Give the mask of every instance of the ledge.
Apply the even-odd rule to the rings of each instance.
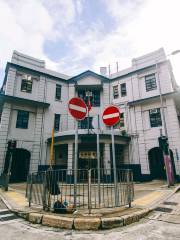
[[[18,97],[14,96],[7,95],[0,93],[0,102],[5,103],[3,102],[8,102],[12,103],[16,102],[17,103],[29,105],[31,106],[42,107],[48,108],[50,105],[49,103],[37,101],[32,100]]]

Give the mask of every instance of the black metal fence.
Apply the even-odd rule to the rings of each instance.
[[[118,207],[126,205],[130,206],[134,196],[133,175],[131,170],[123,169],[117,169],[117,178],[114,182],[113,172],[112,169],[103,169],[77,170],[77,184],[74,184],[74,170],[64,170],[49,170],[42,172],[33,173],[28,176],[26,195],[29,201],[29,205],[34,204],[42,205],[45,210],[53,210],[64,209],[64,211],[68,209],[82,209],[109,208]]]

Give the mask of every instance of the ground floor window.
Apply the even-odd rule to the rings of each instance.
[[[157,127],[162,126],[161,114],[160,109],[161,108],[155,108],[157,109],[153,109],[149,110],[150,124],[151,127]]]
[[[81,129],[88,129],[88,118],[83,119],[85,120],[79,121],[78,122],[78,128]],[[89,129],[93,129],[92,122],[93,118],[91,117],[89,117]]]
[[[28,129],[26,128],[28,128],[29,116],[29,112],[26,111],[18,110],[17,115],[16,128]]]

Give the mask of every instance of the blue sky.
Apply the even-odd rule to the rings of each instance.
[[[29,55],[45,60],[47,68],[61,72],[70,75],[74,75],[88,69],[99,72],[99,66],[107,66],[111,63],[111,72],[115,71],[116,63],[118,60],[120,69],[131,66],[131,59],[163,47],[167,54],[176,49],[180,49],[180,34],[178,25],[180,21],[180,13],[179,15],[180,4],[180,0],[25,0],[0,0],[0,86],[3,78],[6,62],[10,61],[13,49]],[[180,67],[179,69],[180,55],[171,58],[176,79],[180,85]]]

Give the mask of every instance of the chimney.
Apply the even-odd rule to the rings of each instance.
[[[107,67],[100,67],[100,74],[106,77],[107,75]]]

